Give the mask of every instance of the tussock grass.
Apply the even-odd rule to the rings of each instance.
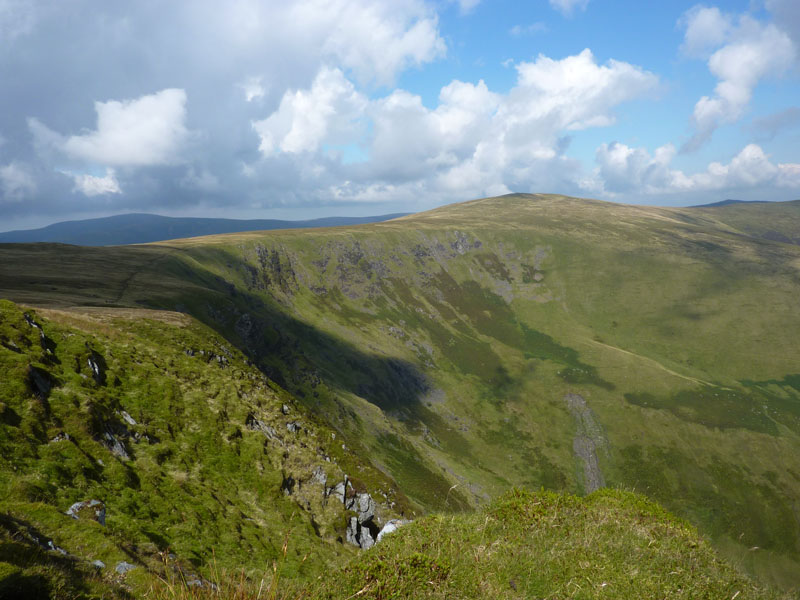
[[[639,600],[644,598],[729,599],[779,598],[775,593],[760,587],[719,558],[694,528],[640,495],[616,490],[601,490],[585,498],[551,493],[513,490],[476,513],[453,516],[436,515],[423,518],[386,537],[378,546],[355,559],[338,578],[323,579],[311,592],[311,597],[388,599],[393,598],[548,598],[609,598]]]

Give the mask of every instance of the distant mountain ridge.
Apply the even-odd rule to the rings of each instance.
[[[60,222],[38,229],[8,231],[0,233],[0,243],[20,243],[51,242],[90,246],[124,245],[155,242],[173,239],[238,232],[283,229],[333,227],[381,222],[406,215],[410,213],[396,213],[376,216],[358,217],[329,217],[298,221],[267,219],[241,220],[237,219],[182,217],[170,217],[145,213],[131,213],[91,219]]]
[[[767,201],[760,201],[758,200],[750,201],[731,199],[726,199],[721,201],[710,203],[698,205],[693,205],[688,208],[705,208],[720,207],[738,204],[764,204],[769,202]]]

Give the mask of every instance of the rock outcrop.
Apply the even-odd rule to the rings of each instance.
[[[94,499],[73,503],[65,513],[75,519],[83,519],[87,518],[96,521],[101,525],[105,526],[106,514],[106,508],[104,502]]]

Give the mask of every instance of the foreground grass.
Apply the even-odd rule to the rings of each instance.
[[[214,587],[197,587],[180,580],[160,581],[147,596],[156,600],[221,598],[228,600],[326,598],[366,598],[378,600],[394,598],[486,598],[587,599],[600,598],[633,599],[654,598],[765,599],[782,597],[755,584],[719,558],[694,529],[638,494],[606,489],[583,498],[546,492],[511,491],[480,511],[456,516],[432,515],[421,519],[386,537],[378,546],[358,556],[340,572],[324,575],[304,589],[286,587],[279,579],[276,570],[257,580],[223,574]]]
[[[492,503],[487,509],[467,515],[429,517],[407,526],[350,564],[341,577],[320,580],[310,597],[343,598],[352,597],[382,599],[391,598],[633,598],[775,598],[772,593],[760,588],[720,559],[693,528],[637,494],[603,489],[583,499],[574,496],[514,490]]]

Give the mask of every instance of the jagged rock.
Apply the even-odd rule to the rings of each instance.
[[[74,503],[70,507],[65,513],[75,519],[83,518],[87,517],[98,522],[101,525],[105,526],[106,510],[104,503],[100,500],[92,499]]]
[[[106,564],[99,560],[95,560],[91,562],[91,565],[95,567],[96,569],[101,570],[105,568]]]
[[[367,550],[372,547],[376,543],[370,531],[366,526],[361,526],[359,534],[359,545],[363,550]]]
[[[411,522],[412,521],[400,519],[393,519],[388,521],[379,532],[376,538],[375,543],[379,543],[383,538],[385,536],[397,530],[398,528]]]
[[[21,353],[22,351],[18,345],[12,341],[2,341],[0,344],[1,345],[7,349],[12,351],[16,353]]]
[[[346,532],[346,541],[351,544],[359,547],[365,551],[375,545],[375,540],[370,530],[367,526],[360,523],[357,517],[351,517],[349,520]]]
[[[47,545],[47,549],[57,552],[62,555],[66,556],[68,553],[62,548],[55,545],[52,540],[48,540]]]
[[[281,444],[283,443],[278,436],[276,430],[262,421],[256,418],[251,414],[247,417],[245,425],[249,429],[255,431],[259,431],[265,434],[268,439],[275,441]]]
[[[123,575],[128,572],[138,567],[134,565],[125,561],[118,562],[115,567],[115,570],[118,574]]]
[[[360,493],[349,499],[346,504],[346,510],[352,510],[358,513],[358,519],[360,523],[365,523],[375,516],[376,503],[368,493]]]
[[[187,572],[180,570],[183,579],[187,587],[204,587],[204,583],[202,579],[195,573]]]
[[[293,493],[296,481],[293,477],[289,476],[285,477],[282,483],[281,488],[285,495],[290,495]]]
[[[348,526],[346,532],[346,541],[352,545],[359,546],[358,536],[359,526],[357,517],[351,517],[348,522]]]
[[[456,232],[456,240],[450,244],[451,248],[456,251],[459,255],[463,255],[473,247],[469,240],[465,234],[460,232]]]
[[[287,415],[289,414],[290,410],[289,406],[285,404],[283,404],[281,408],[281,410],[282,414]]]
[[[345,492],[346,488],[344,482],[338,482],[335,486],[328,488],[328,496],[337,499],[344,505],[345,501]]]
[[[64,441],[69,441],[70,439],[70,435],[62,431],[58,433],[55,437],[50,440],[51,443],[56,443]]]
[[[39,331],[40,345],[47,355],[48,354],[52,355],[52,351],[51,351],[48,343],[48,339],[44,333],[44,331],[40,329]]]
[[[40,330],[42,329],[40,325],[34,321],[30,314],[24,312],[23,316],[25,320],[28,324],[30,326],[36,328]]]
[[[133,426],[137,425],[137,423],[130,415],[130,414],[123,410],[121,412],[120,410],[120,415],[125,422],[129,425]]]
[[[104,444],[114,455],[125,461],[130,460],[130,457],[123,443],[113,434],[107,431],[103,434]]]
[[[325,486],[327,479],[324,469],[320,466],[317,466],[312,473],[311,480],[313,482],[315,482]]]
[[[87,360],[89,366],[92,372],[92,376],[98,385],[104,384],[105,380],[105,375],[102,363],[102,358],[92,351]]]
[[[287,424],[287,430],[291,433],[297,433],[301,430],[301,426],[300,423],[296,422],[291,422]]]

